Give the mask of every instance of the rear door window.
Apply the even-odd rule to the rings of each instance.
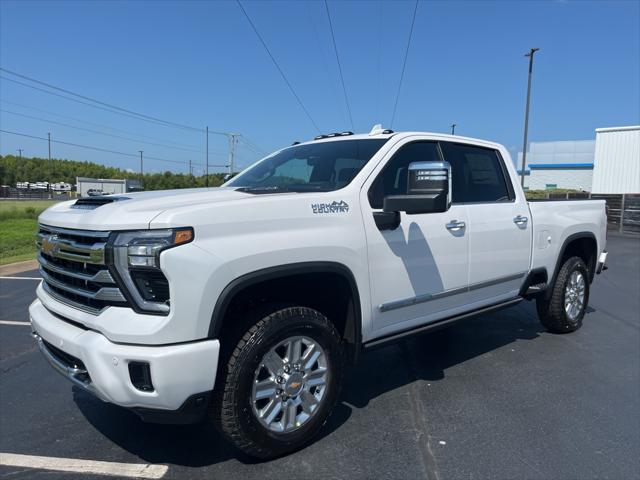
[[[470,145],[442,142],[441,146],[445,160],[451,164],[452,174],[452,203],[488,203],[509,201],[515,198],[511,185],[507,183],[506,173],[497,150]]]

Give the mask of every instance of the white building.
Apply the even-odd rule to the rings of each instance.
[[[576,190],[591,191],[594,164],[595,140],[531,142],[527,153],[525,173],[525,189],[535,190],[571,189]],[[518,152],[518,167],[521,168],[522,160],[522,152]]]
[[[593,173],[593,185],[592,189],[593,193],[612,194],[640,193],[640,126],[629,126],[625,127],[602,128],[596,129],[595,154],[595,163]]]
[[[117,194],[141,190],[140,183],[138,180],[132,179],[101,179],[82,177],[76,177],[77,196],[84,197],[89,196],[89,190],[92,190],[92,194]]]

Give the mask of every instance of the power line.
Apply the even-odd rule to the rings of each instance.
[[[127,114],[110,109],[74,98],[63,95],[41,88],[16,80],[0,75],[0,79],[11,82],[39,91],[61,98],[81,104],[94,108],[112,113],[116,113],[133,119],[142,120],[142,119],[136,116]],[[161,125],[167,127],[163,123],[155,122],[151,121],[150,123]]]
[[[339,70],[340,78],[341,82],[346,105],[349,117],[352,130],[355,130],[351,110],[346,89],[342,70],[341,65],[339,58],[337,46],[336,42],[329,8],[327,0],[324,0],[325,7],[329,23],[330,29],[334,50],[335,55]]]
[[[97,127],[109,129],[110,130],[127,134],[132,133],[130,131],[98,123],[92,122],[74,117],[53,112],[39,108],[15,102],[4,100],[6,99],[0,99],[0,103],[3,103],[43,113],[65,119],[80,122],[83,124],[92,125]],[[201,153],[201,150],[194,150],[192,145],[190,145],[170,140],[162,139],[146,135],[135,133],[135,135],[139,137],[157,141],[165,141],[175,145],[169,148],[177,148],[181,147],[185,150],[193,151]]]
[[[413,13],[411,25],[408,39],[402,69],[399,83],[394,105],[390,127],[392,129],[395,118],[397,106],[401,89],[405,71],[407,59],[411,42],[419,0],[415,0],[415,5]]]
[[[139,158],[138,154],[129,153],[91,146],[58,140],[51,139],[50,142],[65,145],[88,149],[108,153],[137,158]],[[18,132],[9,131],[0,129],[1,133],[9,134],[29,138],[47,141],[50,139]],[[152,156],[146,156],[146,158],[158,161],[177,164],[187,164],[189,162],[173,160]]]
[[[265,41],[259,32],[240,1],[241,0],[236,0],[236,1],[250,25],[266,51],[285,82],[302,109],[319,134],[321,131],[307,109],[294,89],[281,68],[268,47]]]
[[[221,135],[230,138],[231,135],[240,135],[208,129],[208,132],[204,129],[168,121],[155,117],[130,110],[105,102],[65,89],[58,87],[34,78],[0,67],[0,70],[23,79],[39,84],[51,89],[57,90],[66,94],[74,96],[79,98],[75,98],[48,90],[1,75],[0,78],[20,85],[71,101],[102,110],[139,120],[141,120],[167,127],[179,128],[201,133],[207,133],[211,135]],[[257,150],[263,150],[254,144],[252,144]],[[215,152],[216,154],[223,155],[223,152]],[[165,145],[167,148],[178,148]],[[98,123],[93,125],[101,126]],[[303,108],[305,106],[300,102]],[[34,107],[25,107],[29,109]],[[104,128],[113,128],[107,126]],[[305,108],[305,112],[308,114]],[[193,149],[188,150],[195,151]],[[197,152],[200,153],[199,149]]]
[[[240,134],[239,138],[240,138],[246,143],[253,147],[254,149],[258,150],[259,153],[265,154],[267,153],[265,149],[251,141],[244,135]]]
[[[263,149],[253,143],[245,138],[245,137],[241,135],[238,137],[243,144],[251,151],[257,154],[261,155],[265,155],[266,153]]]
[[[127,109],[105,102],[65,89],[50,84],[34,78],[0,67],[0,70],[15,76],[63,93],[77,97],[117,111],[136,116],[146,120],[167,125],[172,127],[201,132],[202,129],[174,122],[161,119],[160,118],[144,114]],[[226,135],[226,132],[214,132],[210,130],[209,132],[222,135]]]
[[[14,115],[45,122],[66,127],[97,134],[125,140],[138,143],[142,143],[162,147],[201,153],[201,151],[189,148],[178,147],[164,144],[146,141],[109,133],[87,128],[75,126],[70,124],[65,123],[34,116],[8,110],[4,109],[0,109],[0,112],[8,113]]]

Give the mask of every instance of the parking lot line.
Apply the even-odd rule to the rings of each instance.
[[[168,470],[168,466],[164,465],[120,463],[114,462],[97,461],[51,457],[37,456],[7,453],[0,453],[0,465],[5,466],[29,468],[77,473],[147,479],[159,479],[163,477]]]
[[[0,279],[3,280],[42,280],[42,278],[40,277],[25,277],[5,276],[0,276]]]
[[[28,326],[32,324],[30,322],[22,321],[14,321],[4,320],[0,320],[0,325],[9,325]]]

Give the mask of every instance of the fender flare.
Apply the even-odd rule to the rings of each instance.
[[[597,261],[598,250],[598,244],[596,236],[593,232],[579,232],[570,235],[565,239],[559,251],[559,253],[556,259],[556,263],[555,267],[551,281],[548,285],[547,292],[551,292],[552,287],[555,283],[557,276],[561,267],[561,261],[569,244],[576,240],[583,238],[587,238],[593,240],[596,246],[595,257]],[[590,275],[590,283],[593,279],[594,275]]]
[[[266,268],[245,274],[231,281],[223,290],[219,296],[214,307],[208,331],[208,338],[218,338],[228,308],[235,295],[246,288],[262,282],[296,275],[314,273],[332,273],[337,274],[344,278],[349,286],[353,302],[351,319],[347,319],[345,326],[344,338],[353,348],[353,360],[357,358],[361,349],[362,339],[362,315],[359,291],[354,275],[348,267],[338,262],[315,261],[313,262],[304,262],[280,265]]]

